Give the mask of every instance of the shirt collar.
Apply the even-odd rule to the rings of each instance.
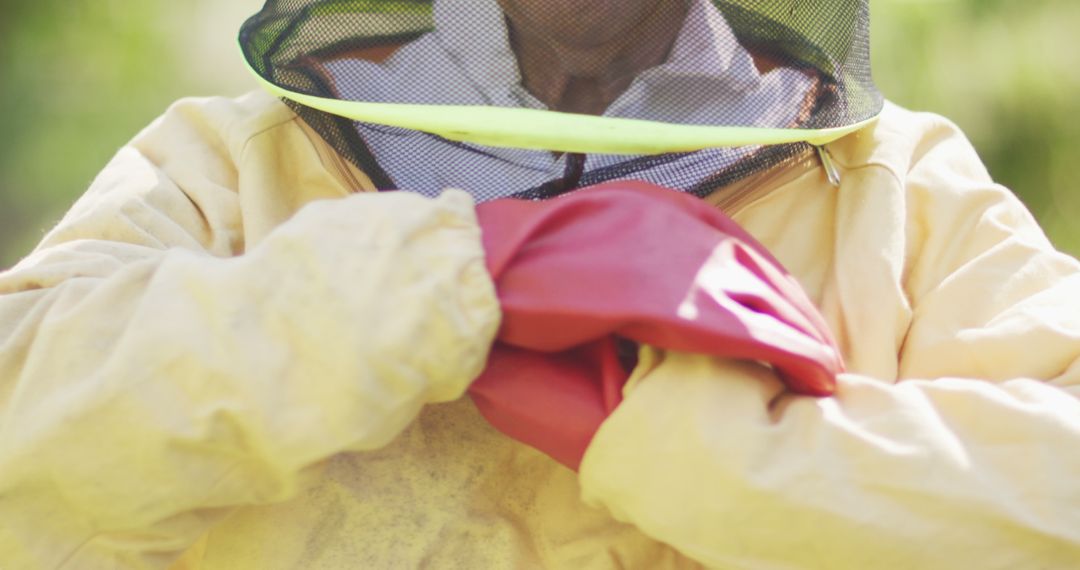
[[[743,48],[722,13],[708,0],[691,0],[687,16],[667,61],[663,64],[642,73],[639,77],[643,79],[663,79],[675,76],[688,76],[724,82],[728,90],[741,91],[752,89],[759,84],[760,76],[749,53]]]
[[[485,95],[493,105],[515,106],[517,101],[506,101],[511,86],[520,84],[521,78],[515,55],[510,45],[508,28],[503,11],[494,0],[436,0],[434,4],[435,35],[450,56]]]
[[[434,4],[435,33],[446,50],[484,94],[490,104],[502,106],[543,106],[520,87],[521,77],[516,58],[510,45],[508,27],[502,10],[495,0],[436,0]],[[680,77],[691,77],[723,83],[727,90],[746,91],[759,85],[760,76],[749,53],[742,47],[721,12],[708,0],[690,0],[688,14],[666,63],[642,72],[636,80],[652,82]]]

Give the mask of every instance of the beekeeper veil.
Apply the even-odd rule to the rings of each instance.
[[[874,120],[883,104],[869,71],[869,0],[271,0],[241,28],[240,44],[247,63],[267,89],[286,100],[310,126],[367,175],[380,190],[405,190],[434,196],[446,188],[463,188],[481,201],[504,197],[549,198],[586,186],[617,179],[644,180],[700,196],[803,155]]]

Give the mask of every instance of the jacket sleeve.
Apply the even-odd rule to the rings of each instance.
[[[913,310],[912,324],[898,358],[901,380],[842,375],[836,397],[821,399],[791,396],[760,364],[650,351],[633,378],[628,397],[601,428],[586,454],[581,472],[584,499],[707,565],[725,568],[798,568],[955,569],[1074,568],[1080,557],[1080,267],[1074,259],[1054,251],[1024,208],[1007,191],[992,185],[967,142],[955,135],[929,142],[908,177],[912,256],[904,285]]]
[[[234,155],[243,148],[214,132],[215,106],[177,106],[120,153],[38,250],[0,278],[0,568],[162,568],[234,507],[281,501],[295,494],[302,476],[333,454],[381,447],[405,428],[425,403],[457,399],[482,369],[500,317],[486,266],[470,197],[451,191],[434,201],[403,193],[360,195],[311,203],[243,253]]]

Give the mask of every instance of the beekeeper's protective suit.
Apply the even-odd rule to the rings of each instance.
[[[619,406],[592,440],[578,474],[492,429],[463,394],[482,369],[501,317],[469,193],[451,189],[435,199],[407,192],[376,193],[377,183],[281,101],[264,93],[236,99],[182,100],[121,150],[84,196],[32,254],[0,278],[0,568],[342,569],[347,568],[1074,568],[1080,550],[1080,263],[1054,249],[1015,196],[992,182],[967,140],[947,120],[887,105],[876,123],[827,146],[841,183],[834,187],[813,151],[727,185],[707,196],[777,255],[821,309],[848,363],[835,397],[820,399],[789,395],[764,364],[645,349]]]

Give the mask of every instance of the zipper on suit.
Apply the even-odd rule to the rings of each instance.
[[[830,152],[825,145],[815,146],[823,168],[827,175],[829,181],[833,186],[838,188],[841,186],[842,178]]]
[[[802,152],[783,161],[751,181],[745,186],[715,202],[714,205],[729,215],[733,216],[750,204],[757,201],[763,194],[772,190],[772,185],[774,181],[790,176],[795,170],[804,170],[813,164],[814,159],[812,154],[808,152]]]
[[[832,186],[839,188],[842,181],[842,177],[830,152],[823,146],[814,146],[817,155],[815,160],[814,153],[804,152],[786,160],[758,178],[744,188],[740,188],[737,192],[714,203],[719,208],[730,216],[734,216],[755,202],[765,194],[773,190],[772,186],[775,181],[789,177],[793,180],[799,175],[799,171],[808,171],[818,166],[814,163],[820,163],[820,167],[824,169],[829,182]],[[783,184],[791,181],[787,179]]]

